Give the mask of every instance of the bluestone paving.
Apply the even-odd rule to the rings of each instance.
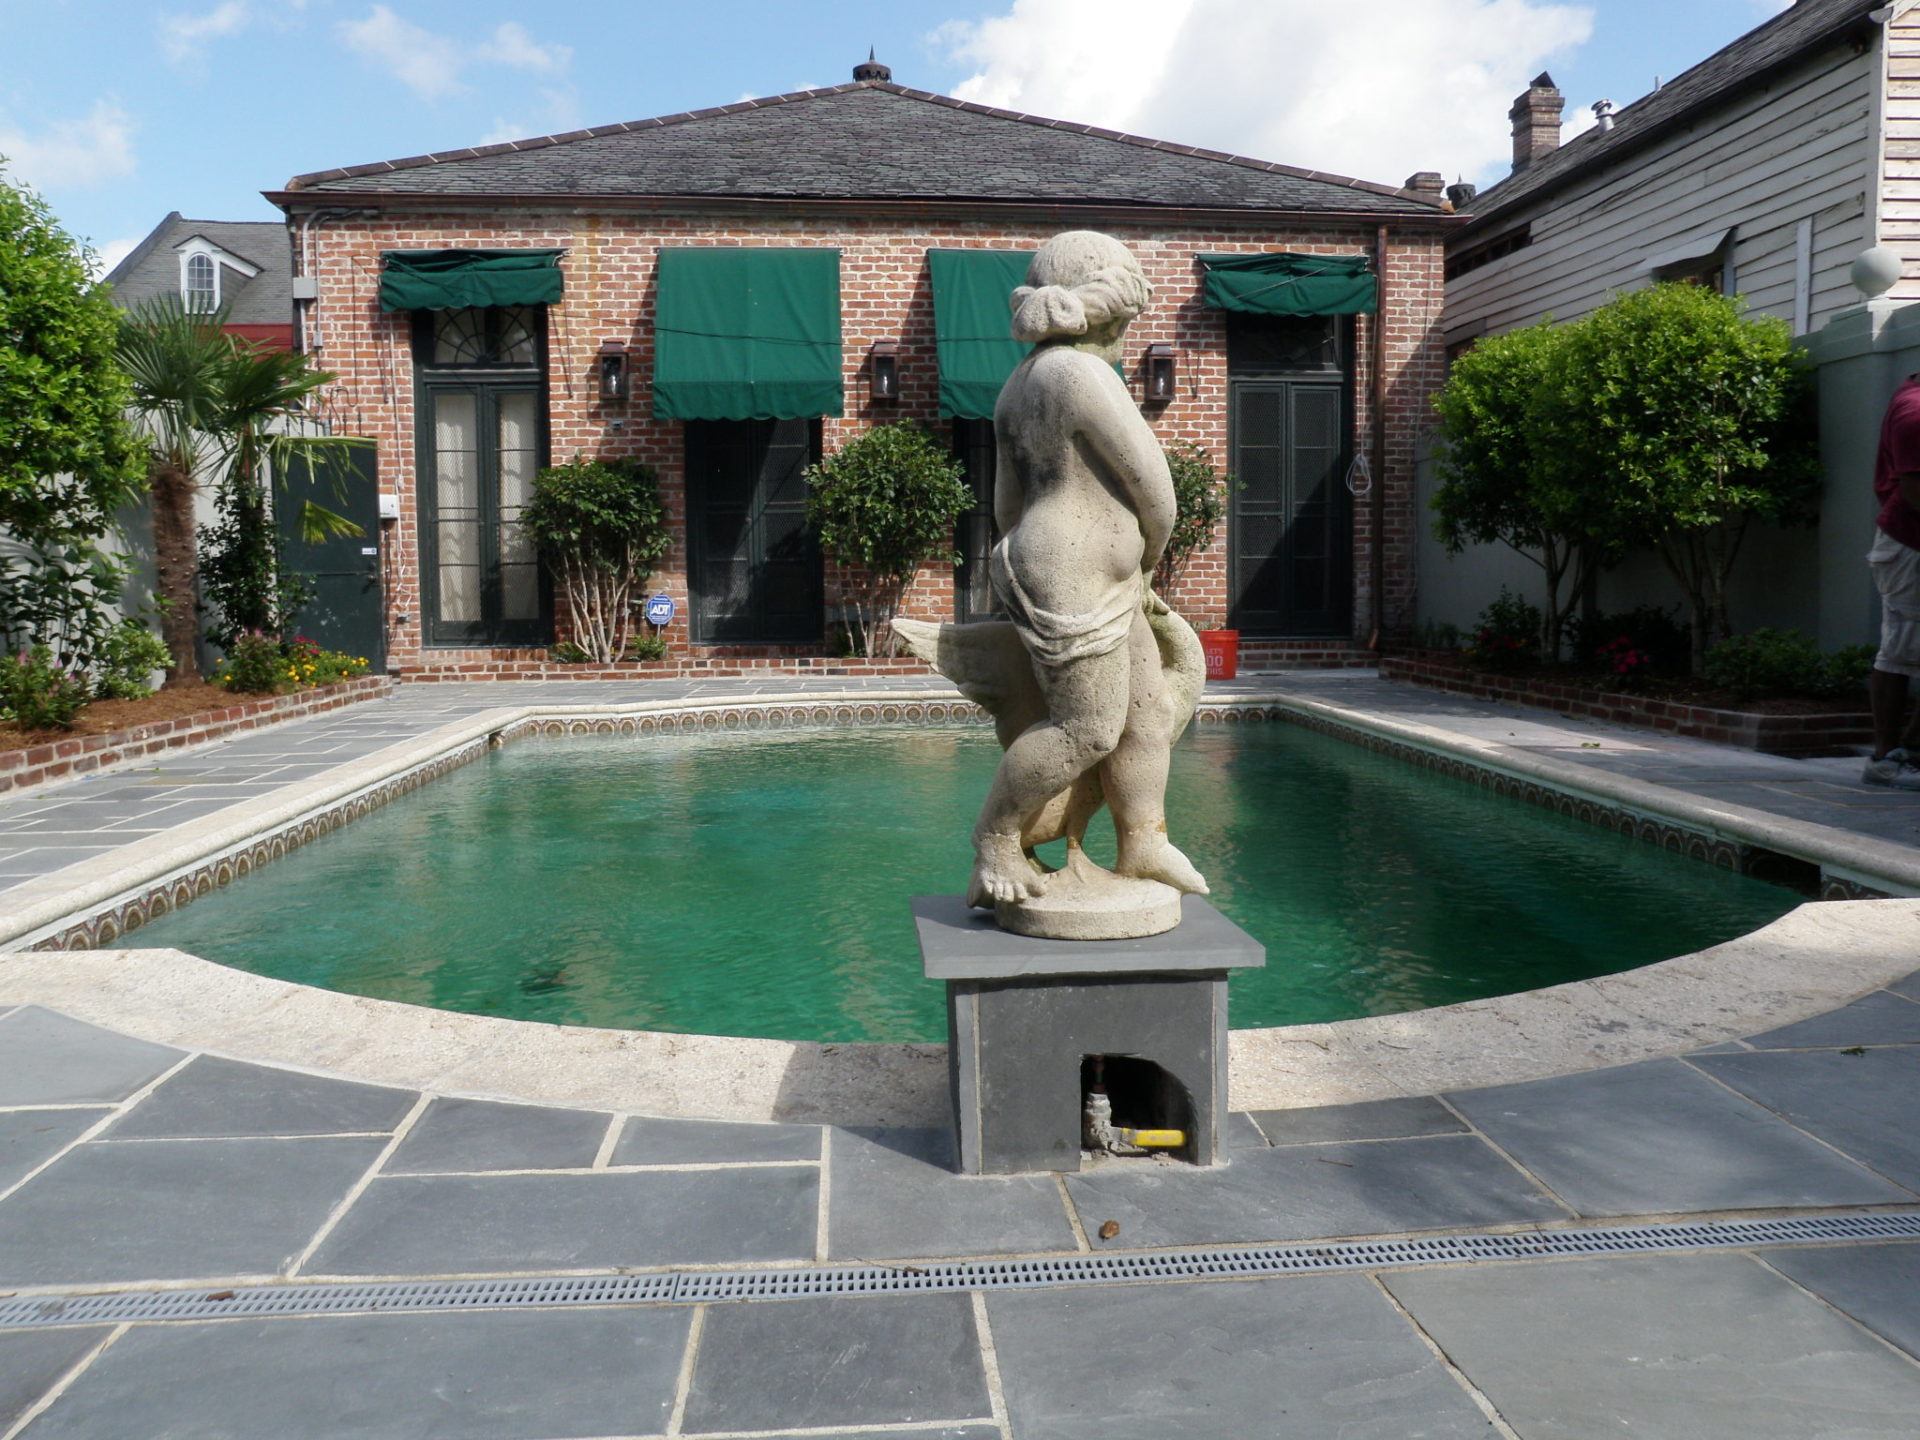
[[[1254,1112],[1250,1115],[1272,1145],[1389,1139],[1464,1133],[1468,1128],[1459,1116],[1433,1097],[1412,1097],[1343,1105]]]
[[[302,1074],[275,1067],[244,1063],[202,1055],[172,1074],[128,1116],[108,1129],[100,1138],[109,1141],[141,1139],[313,1135],[393,1131],[419,1099],[414,1092]]]
[[[822,1132],[819,1126],[784,1125],[633,1117],[626,1121],[609,1162],[618,1165],[636,1165],[794,1161],[817,1161],[821,1155]]]
[[[1760,1254],[1765,1263],[1809,1290],[1919,1360],[1920,1356],[1920,1244],[1910,1242],[1872,1245],[1836,1245],[1801,1248],[1769,1248]]]
[[[1920,970],[1915,973],[1885,988],[1910,999],[1920,999]]]
[[[11,1187],[36,1168],[114,1112],[110,1109],[63,1108],[62,1109],[0,1111],[0,1191]]]
[[[375,1180],[313,1256],[305,1271],[321,1275],[430,1275],[811,1260],[815,1249],[818,1169],[808,1166],[720,1170],[476,1176],[384,1176]]]
[[[383,1168],[385,1173],[399,1174],[587,1168],[595,1161],[612,1118],[603,1113],[440,1096],[427,1106]]]
[[[0,1203],[0,1282],[32,1284],[279,1274],[311,1240],[336,1206],[373,1163],[385,1142],[376,1138],[261,1139],[126,1142],[80,1144]]]
[[[1304,1278],[1287,1284],[1231,1283],[1173,1286],[1126,1286],[989,1294],[986,1301],[1012,1432],[1021,1440],[1244,1440],[1264,1436],[1337,1437],[1348,1440],[1480,1440],[1496,1433],[1469,1397],[1365,1277]]]
[[[1066,1177],[1065,1183],[1084,1228],[1090,1235],[1112,1220],[1125,1248],[1246,1243],[1457,1228],[1562,1219],[1569,1213],[1475,1136],[1435,1137],[1235,1151],[1224,1171],[1201,1172],[1174,1162],[1098,1166]]]
[[[1692,1062],[1707,1074],[1742,1093],[1900,1185],[1920,1192],[1920,1047],[1871,1048],[1857,1054],[1838,1049],[1702,1057]]]
[[[666,1428],[690,1320],[687,1310],[656,1308],[629,1310],[303,1318],[135,1328],[116,1339],[24,1433],[33,1440],[344,1440],[539,1440],[662,1433]]]
[[[1525,1440],[1593,1440],[1602,1436],[1647,1436],[1667,1440],[1871,1440],[1911,1440],[1920,1411],[1920,1368],[1748,1256],[1684,1255],[1396,1272],[1380,1281]]]
[[[1583,1216],[1604,1216],[1764,1207],[1898,1203],[1920,1199],[1862,1168],[1676,1060],[1657,1060],[1605,1070],[1452,1094],[1449,1099],[1485,1134]],[[1728,1055],[1702,1064],[1738,1063],[1751,1057]]]
[[[1875,1045],[1920,1045],[1920,1002],[1885,989],[1869,994],[1840,1009],[1748,1038],[1751,1047],[1762,1050]]]
[[[953,1173],[950,1139],[944,1132],[904,1130],[869,1132],[837,1128],[830,1132],[829,1256],[839,1260],[949,1257],[982,1254],[1013,1254],[1074,1250],[1075,1236],[1057,1185],[1050,1176],[964,1176]]]
[[[186,1057],[184,1052],[128,1037],[30,1005],[0,1019],[0,1106],[24,1106],[124,1100]]]
[[[76,1327],[72,1328],[27,1330],[0,1333],[0,1429],[10,1428],[68,1372],[112,1332],[109,1327]]]
[[[1227,1149],[1247,1148],[1264,1148],[1270,1143],[1250,1114],[1240,1111],[1228,1112],[1225,1124],[1225,1138]]]
[[[962,1293],[863,1299],[825,1298],[716,1306],[708,1310],[699,1340],[683,1426],[683,1434],[991,1418],[991,1405],[970,1299]]]

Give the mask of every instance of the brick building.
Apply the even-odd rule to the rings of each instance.
[[[1037,245],[1064,228],[1101,228],[1133,248],[1156,294],[1129,332],[1123,373],[1163,441],[1193,440],[1240,478],[1223,535],[1184,575],[1172,598],[1200,626],[1238,625],[1245,645],[1296,657],[1344,652],[1404,625],[1413,591],[1412,455],[1440,375],[1441,248],[1448,220],[1434,174],[1398,189],[991,109],[893,85],[884,67],[864,64],[851,84],[571,134],[302,175],[274,194],[295,236],[299,342],[339,377],[326,396],[333,428],[378,440],[388,665],[399,674],[535,674],[555,633],[552,597],[513,525],[535,466],[574,457],[638,456],[658,468],[674,525],[675,545],[654,583],[679,605],[668,640],[687,659],[821,654],[836,594],[801,530],[802,466],[876,422],[922,420],[966,459],[981,507],[961,523],[962,567],[925,573],[908,600],[915,615],[964,618],[982,607],[992,464],[991,399],[1022,351],[1008,336],[1005,298]]]

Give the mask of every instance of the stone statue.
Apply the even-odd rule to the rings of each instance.
[[[1115,370],[1127,325],[1145,306],[1151,290],[1133,254],[1111,237],[1081,230],[1057,235],[1040,250],[1013,299],[1013,335],[1036,346],[1004,385],[994,412],[998,455],[994,508],[1001,537],[989,557],[994,593],[1008,620],[955,626],[895,620],[904,643],[993,714],[1005,754],[973,832],[976,859],[967,899],[1019,933],[1080,940],[1157,934],[1179,924],[1181,892],[1207,894],[1205,879],[1168,838],[1163,801],[1171,746],[1192,715],[1205,676],[1202,652],[1195,633],[1150,588],[1175,518],[1175,499],[1162,449]],[[1112,809],[1118,842],[1114,872],[1088,861],[1080,840],[1103,799]],[[1069,843],[1067,867],[1049,874],[1035,858],[1033,847],[1063,836]]]

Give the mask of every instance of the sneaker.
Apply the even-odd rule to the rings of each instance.
[[[1916,766],[1906,749],[1897,747],[1878,760],[1868,758],[1861,777],[1864,784],[1920,792],[1920,766]]]

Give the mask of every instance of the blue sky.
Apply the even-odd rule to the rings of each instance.
[[[182,0],[176,5],[110,0],[0,0],[0,154],[12,157],[8,176],[38,188],[66,227],[112,259],[173,209],[200,219],[277,219],[259,193],[305,171],[663,114],[845,80],[871,44],[901,84],[1395,184],[1422,168],[1489,182],[1505,171],[1508,102],[1543,67],[1567,93],[1570,122],[1603,96],[1621,107],[1783,8],[1788,0],[1428,0],[1393,6],[1304,0],[637,0],[622,5],[451,0]]]

